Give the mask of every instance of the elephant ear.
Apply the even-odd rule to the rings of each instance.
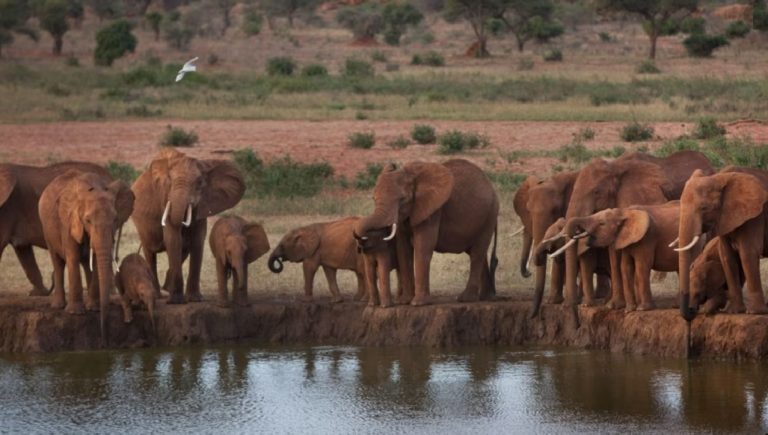
[[[454,184],[454,178],[452,173],[446,166],[436,163],[415,163],[407,166],[405,169],[414,176],[414,199],[412,211],[410,218],[411,226],[416,226],[427,219],[443,206],[448,200],[453,190]]]
[[[7,201],[14,189],[16,185],[17,180],[15,176],[6,168],[0,168],[0,207]]]
[[[763,212],[768,197],[768,193],[759,181],[751,175],[740,173],[728,173],[722,192],[722,206],[719,220],[717,224],[716,233],[720,236],[730,233],[749,220],[754,218]]]
[[[530,197],[530,189],[534,186],[538,184],[539,180],[535,175],[531,175],[524,181],[517,191],[513,199],[513,207],[518,216],[522,216],[527,215],[528,208],[527,204]]]
[[[246,263],[250,263],[256,260],[270,250],[269,242],[266,234],[262,226],[258,224],[247,224],[243,229],[243,233],[246,239],[246,243],[247,247],[245,255],[245,259]]]
[[[115,181],[109,184],[108,189],[115,197],[115,208],[117,212],[117,217],[119,225],[123,225],[129,218],[133,211],[134,202],[135,198],[134,194],[128,185],[121,181]]]
[[[302,257],[307,258],[313,255],[319,247],[320,241],[320,237],[316,230],[308,228],[297,232],[294,241],[294,245],[297,251],[303,253]]]
[[[624,210],[622,214],[623,222],[615,240],[614,245],[615,249],[623,249],[630,245],[639,242],[647,233],[650,227],[650,217],[648,213],[642,210]]]
[[[199,162],[201,166],[201,171],[206,178],[206,187],[200,202],[199,209],[198,218],[203,219],[216,214],[233,207],[241,200],[245,192],[246,186],[242,175],[238,168],[232,162],[220,160],[203,160]]]

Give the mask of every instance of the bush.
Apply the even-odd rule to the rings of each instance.
[[[519,186],[524,182],[527,177],[525,174],[514,173],[505,171],[503,172],[485,172],[491,181],[495,184],[499,191],[506,192],[511,192],[516,191]]]
[[[414,26],[418,24],[423,20],[424,16],[416,7],[409,3],[390,2],[383,7],[382,18],[384,26],[384,39],[387,44],[392,45],[399,45],[401,37],[409,26]]]
[[[697,141],[687,136],[681,136],[675,139],[667,141],[653,153],[655,155],[661,157],[665,157],[680,151],[689,150],[698,151],[700,147]]]
[[[124,182],[129,185],[130,185],[137,179],[140,174],[132,165],[125,163],[110,160],[106,166],[107,171],[114,180],[119,180]]]
[[[377,179],[379,175],[383,169],[383,165],[378,163],[368,163],[363,171],[358,172],[356,175],[354,185],[356,189],[361,190],[367,190],[371,189],[375,186]]]
[[[442,154],[453,154],[461,152],[466,149],[483,148],[490,145],[489,139],[485,136],[474,132],[466,133],[457,130],[453,130],[445,133],[439,137],[438,141],[440,145],[438,152]]]
[[[163,36],[170,47],[180,51],[186,50],[195,35],[195,29],[191,22],[182,21],[180,14],[177,12],[169,14],[163,22]]]
[[[273,57],[268,60],[267,71],[270,76],[291,76],[296,68],[296,63],[292,58],[288,57]]]
[[[262,14],[256,9],[251,7],[245,9],[243,16],[242,29],[245,34],[249,36],[257,35],[261,32],[263,20]]]
[[[380,33],[385,27],[380,6],[374,4],[367,3],[357,6],[349,6],[342,9],[336,14],[336,21],[341,25],[351,31],[355,40],[359,42],[366,42],[374,40],[376,35]]]
[[[311,64],[304,67],[301,72],[302,76],[307,77],[324,77],[328,76],[328,70],[324,65],[320,64]]]
[[[422,124],[415,124],[411,132],[411,137],[416,143],[424,145],[427,144],[432,144],[436,143],[437,139],[435,130],[433,126]]]
[[[598,36],[602,42],[611,42],[612,40],[612,38],[609,33],[605,32],[599,32]]]
[[[524,57],[526,58],[521,58],[518,62],[517,67],[518,71],[529,71],[534,69],[535,65],[534,60],[528,57]]]
[[[389,60],[386,52],[380,50],[376,50],[371,53],[371,59],[375,62],[380,62],[385,63]]]
[[[636,69],[636,72],[640,74],[657,74],[661,72],[655,64],[655,62],[651,60],[645,60],[639,64]]]
[[[586,127],[581,129],[576,133],[574,133],[574,141],[578,143],[586,141],[589,141],[594,139],[596,135],[595,131],[591,127]]]
[[[313,196],[319,193],[326,184],[332,179],[333,169],[328,163],[324,162],[305,164],[294,161],[288,155],[278,159],[266,165],[251,149],[242,149],[233,153],[233,159],[245,177],[248,195],[271,196],[284,198],[297,196],[306,197]]]
[[[374,132],[357,132],[349,135],[348,138],[348,146],[355,148],[365,149],[369,149],[374,146],[376,141]]]
[[[132,26],[127,20],[118,20],[98,31],[96,38],[97,45],[94,51],[94,61],[96,65],[105,66],[111,66],[115,60],[121,57],[128,52],[134,52],[137,45],[137,39],[131,32]]]
[[[710,139],[725,135],[726,131],[725,128],[717,123],[716,119],[710,117],[706,117],[698,120],[695,129],[693,133],[694,137],[698,139]]]
[[[558,62],[563,60],[563,56],[561,50],[557,49],[552,49],[545,51],[542,56],[543,60],[549,62]]]
[[[143,118],[160,116],[163,114],[162,109],[153,110],[145,105],[141,105],[137,106],[133,106],[126,108],[126,116],[142,117]]]
[[[79,67],[80,65],[78,58],[74,56],[68,56],[66,59],[65,64],[70,67]]]
[[[422,54],[414,54],[412,58],[411,65],[424,65],[428,66],[441,67],[445,65],[445,61],[443,56],[439,53],[434,51],[430,51]]]
[[[199,138],[195,132],[191,131],[187,131],[180,127],[173,127],[169,125],[166,131],[162,137],[160,143],[161,146],[181,147],[191,147],[198,142]]]
[[[706,20],[701,17],[686,17],[680,24],[680,31],[683,33],[692,35],[695,34],[704,34],[706,30]]]
[[[754,3],[752,20],[754,28],[758,30],[763,32],[768,31],[768,9],[763,1],[759,1]]]
[[[404,136],[401,135],[396,138],[387,143],[387,144],[390,148],[397,149],[403,149],[407,148],[410,144],[411,142]]]
[[[570,162],[582,163],[587,161],[594,157],[593,153],[589,151],[583,143],[577,142],[576,143],[568,144],[561,146],[556,153],[560,161],[565,162],[572,161]]]
[[[749,24],[741,20],[733,22],[731,22],[727,27],[725,31],[726,36],[731,39],[740,38],[744,38],[751,30]]]
[[[624,126],[620,134],[621,139],[627,142],[643,141],[652,139],[654,131],[653,127],[649,126],[650,125],[641,124],[635,121],[631,123]]]
[[[720,47],[728,45],[728,41],[726,37],[722,35],[692,34],[686,38],[683,42],[684,45],[688,54],[693,57],[711,57],[713,51]]]
[[[372,64],[363,60],[358,59],[354,58],[347,58],[344,65],[343,75],[349,77],[370,77],[374,76],[374,68]]]

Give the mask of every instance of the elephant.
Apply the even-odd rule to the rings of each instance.
[[[567,221],[564,232],[568,234],[580,234],[587,247],[609,247],[620,253],[624,298],[627,312],[638,310],[650,310],[655,308],[650,289],[650,280],[651,270],[666,272],[677,271],[678,263],[676,253],[668,246],[674,242],[677,236],[679,220],[680,202],[676,200],[661,204],[655,205],[605,209],[589,216],[573,218]]]
[[[368,298],[368,307],[379,305],[384,308],[392,307],[393,303],[390,288],[390,273],[392,269],[397,269],[397,263],[396,242],[392,240],[387,240],[387,232],[382,230],[371,230],[366,234],[365,238],[356,236],[358,251],[363,258],[365,271],[366,287]],[[398,297],[402,296],[402,285],[398,281]]]
[[[207,218],[235,206],[245,194],[245,184],[242,175],[233,162],[221,160],[200,160],[189,157],[175,149],[164,149],[158,153],[148,167],[133,184],[132,189],[137,198],[132,218],[137,229],[144,255],[150,265],[153,275],[157,281],[157,253],[167,252],[169,266],[163,288],[170,294],[167,304],[180,304],[201,301],[200,276],[207,226]],[[188,255],[190,259],[186,290],[186,300],[183,292],[184,280],[182,273],[182,265]]]
[[[143,257],[137,253],[132,253],[124,258],[121,262],[119,269],[115,275],[115,285],[120,295],[124,318],[124,323],[131,323],[133,319],[132,306],[143,304],[148,311],[153,330],[156,331],[156,295],[159,290],[156,286],[155,280],[149,265]]]
[[[53,308],[63,308],[65,304],[64,283],[64,268],[68,270],[69,295],[65,310],[71,314],[84,314],[80,266],[83,259],[90,257],[90,267],[93,271],[86,308],[100,311],[100,323],[102,342],[106,341],[106,318],[110,293],[114,284],[113,252],[115,235],[130,216],[133,209],[134,195],[125,183],[95,173],[71,170],[54,179],[42,192],[39,204],[39,212],[46,244],[50,254],[54,270],[54,285],[51,304]]]
[[[42,225],[38,212],[38,202],[45,187],[56,177],[74,169],[86,172],[92,172],[108,178],[110,176],[104,167],[92,163],[80,162],[62,162],[43,167],[38,167],[10,164],[0,164],[0,257],[7,245],[11,244],[28,279],[32,286],[29,296],[47,296],[51,291],[44,286],[42,277],[34,256],[33,247],[46,248]]]
[[[450,253],[467,253],[470,257],[470,272],[466,287],[458,301],[475,301],[495,297],[496,236],[499,207],[498,197],[491,182],[479,167],[463,159],[453,159],[442,163],[410,162],[399,169],[391,164],[386,166],[378,177],[374,190],[374,212],[361,219],[355,227],[355,234],[366,238],[368,232],[385,228],[389,233],[388,239],[395,238],[400,282],[403,287],[403,294],[397,302],[418,306],[430,303],[429,273],[433,252]],[[487,257],[492,238],[494,242],[490,264]]]
[[[690,301],[690,267],[704,233],[710,231],[719,237],[718,247],[719,255],[725,274],[728,290],[728,304],[724,311],[731,313],[747,312],[754,314],[762,314],[768,312],[763,295],[758,261],[768,253],[768,232],[766,228],[768,221],[766,205],[768,201],[768,172],[755,169],[729,167],[714,175],[709,175],[697,170],[688,181],[682,194],[679,229],[679,251],[680,307],[682,317],[689,322],[696,315],[697,303]],[[738,275],[739,262],[743,271],[747,286],[747,300],[746,307],[741,292],[742,283]]]
[[[318,268],[322,266],[332,297],[332,303],[338,303],[344,300],[339,290],[335,275],[338,269],[355,271],[357,279],[358,289],[354,297],[356,301],[362,299],[365,294],[365,267],[363,257],[358,255],[357,246],[353,236],[353,228],[359,221],[360,217],[348,217],[343,219],[331,222],[317,223],[294,229],[285,235],[271,253],[268,262],[269,269],[274,273],[281,273],[283,269],[283,261],[301,262],[303,266],[304,282],[304,294],[300,299],[305,302],[311,302],[313,298],[313,281]]]
[[[622,208],[634,205],[662,204],[678,198],[682,189],[681,184],[695,170],[700,170],[704,173],[713,173],[709,160],[699,151],[680,151],[662,159],[638,153],[633,153],[612,161],[596,158],[580,171],[573,189],[565,219],[587,216],[607,208]],[[587,265],[579,263],[573,234],[563,234],[570,239],[566,245],[566,292],[564,304],[572,306],[577,303],[578,291],[576,278],[579,268],[583,274]],[[619,309],[625,307],[624,293],[620,276],[620,255],[616,250],[608,248],[611,271],[611,298],[607,305],[610,308]],[[594,305],[594,297],[591,280],[585,279],[583,289],[583,305]]]
[[[690,303],[693,311],[699,311],[699,306],[704,314],[713,314],[726,306],[728,288],[724,269],[720,259],[719,248],[720,238],[716,237],[707,242],[702,253],[694,260],[690,270]],[[739,282],[743,282],[744,276],[742,269],[739,265]]]
[[[227,282],[229,275],[233,278],[232,302],[239,306],[248,306],[248,265],[269,251],[270,247],[266,232],[259,223],[250,223],[238,216],[221,217],[213,226],[209,239],[211,252],[215,258],[219,293],[219,305],[223,307],[229,306]]]

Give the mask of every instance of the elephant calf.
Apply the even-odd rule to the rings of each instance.
[[[691,288],[690,301],[691,307],[697,310],[701,305],[701,311],[705,314],[712,314],[726,306],[728,289],[725,272],[720,258],[719,249],[720,237],[715,237],[707,243],[701,255],[694,260],[690,272],[690,284]],[[739,266],[740,283],[744,280],[743,269]]]
[[[397,267],[397,260],[395,240],[387,240],[387,231],[369,231],[365,237],[355,236],[358,249],[362,255],[365,267],[366,288],[368,296],[368,306],[373,307],[377,304],[386,309],[393,305],[390,289],[390,272]],[[403,295],[402,283],[398,280],[398,297]]]
[[[237,216],[220,218],[213,226],[209,240],[211,250],[216,260],[216,264],[219,293],[219,306],[229,306],[227,283],[228,277],[232,275],[233,281],[232,301],[235,305],[244,306],[249,306],[247,292],[248,278],[247,269],[249,265],[270,250],[270,246],[266,234],[262,226],[256,223],[250,223]]]
[[[145,259],[138,254],[133,253],[129,255],[122,260],[119,270],[115,276],[115,284],[120,295],[125,324],[133,321],[132,306],[143,304],[147,309],[149,314],[153,329],[156,330],[155,310],[156,302],[155,296],[159,291],[155,283],[154,277],[149,265]]]
[[[358,290],[353,300],[361,300],[365,292],[364,279],[365,266],[362,256],[358,255],[356,243],[353,236],[353,228],[359,221],[360,217],[349,217],[336,221],[321,223],[317,223],[295,229],[285,235],[271,253],[268,263],[269,269],[274,273],[280,273],[283,269],[282,261],[299,262],[303,263],[304,281],[304,294],[301,299],[306,302],[312,301],[314,276],[318,268],[322,266],[327,279],[333,303],[343,302],[336,279],[336,271],[339,269],[355,271],[357,278]]]

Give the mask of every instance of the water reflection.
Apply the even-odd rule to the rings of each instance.
[[[485,432],[640,431],[661,432],[712,431],[764,432],[768,425],[768,373],[757,363],[694,362],[633,357],[600,352],[536,351],[483,347],[444,352],[418,348],[364,348],[344,347],[278,348],[225,347],[221,348],[159,351],[68,353],[53,355],[0,358],[0,431],[67,432],[103,432],[117,429],[125,432],[174,431],[290,433],[300,432],[333,433],[396,431],[419,432]]]

